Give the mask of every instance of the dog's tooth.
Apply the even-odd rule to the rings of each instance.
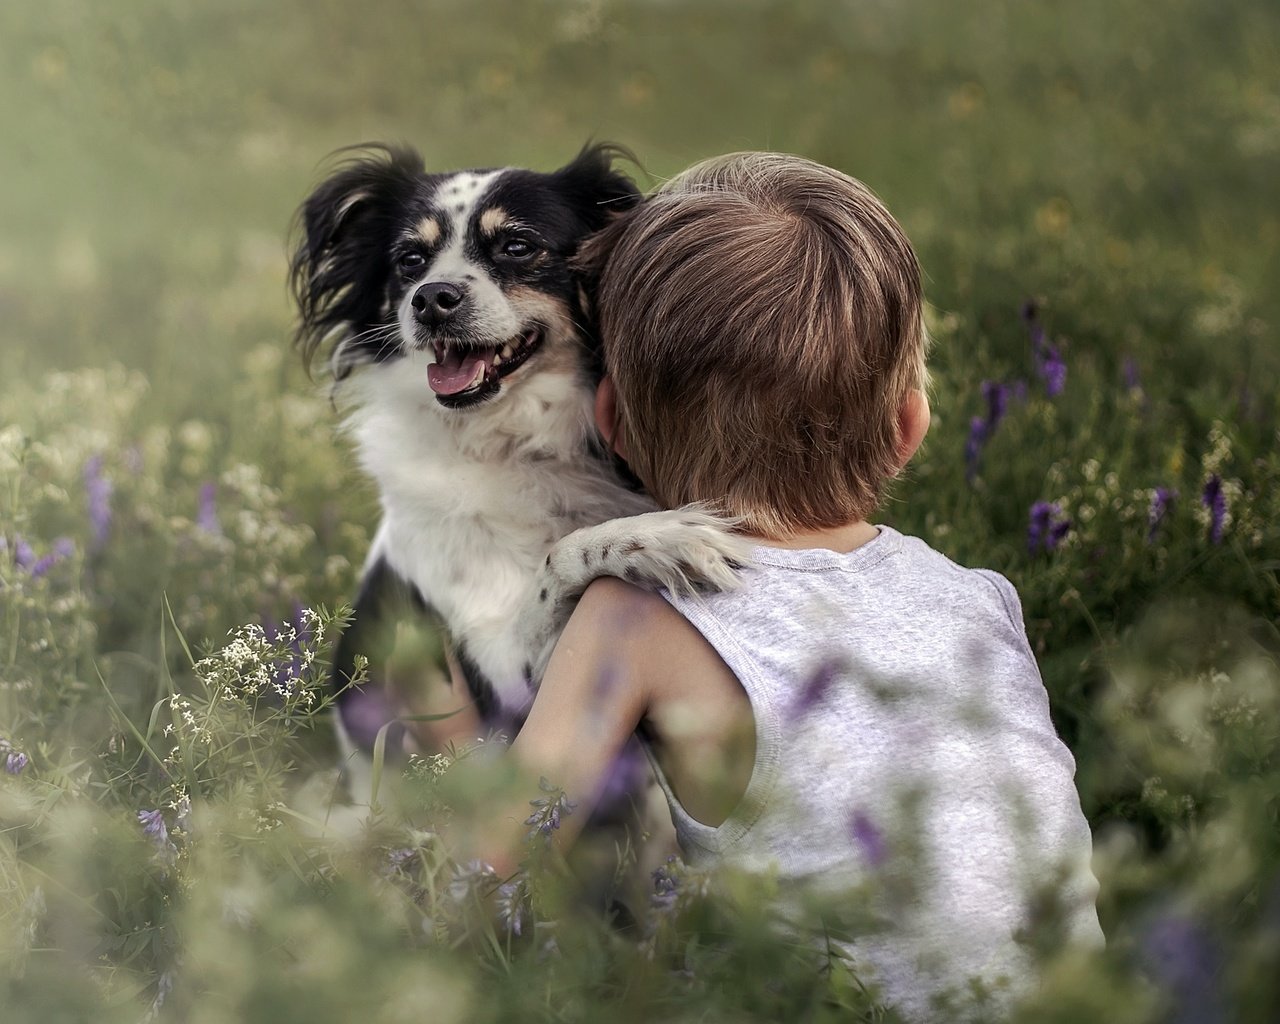
[[[503,360],[503,356],[500,352],[493,357],[492,364],[495,367],[500,366]]]
[[[513,347],[509,344],[504,345],[500,354],[501,358],[508,359],[513,355]]]

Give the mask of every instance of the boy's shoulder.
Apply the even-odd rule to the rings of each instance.
[[[909,580],[921,585],[935,587],[934,594],[946,593],[961,601],[969,599],[988,600],[995,598],[1013,626],[1021,633],[1024,629],[1021,601],[1014,585],[1006,576],[995,570],[982,567],[970,567],[960,564],[919,537],[900,533],[882,525],[881,529],[896,537],[902,560],[899,571]]]

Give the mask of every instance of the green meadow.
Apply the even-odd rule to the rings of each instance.
[[[577,907],[566,875],[537,855],[529,886],[492,913],[482,880],[444,855],[434,829],[467,801],[447,757],[414,760],[372,815],[352,816],[337,802],[324,661],[377,519],[376,493],[357,472],[322,381],[308,379],[294,350],[286,276],[292,216],[337,147],[376,139],[413,143],[433,169],[516,164],[551,170],[593,138],[630,146],[646,187],[703,156],[742,148],[796,151],[866,180],[902,221],[926,270],[935,423],[923,451],[879,517],[966,564],[993,567],[1013,580],[1094,835],[1105,953],[1043,949],[1045,987],[1018,1012],[1026,1022],[1271,1022],[1280,1003],[1280,63],[1280,8],[1264,2],[1089,0],[1057,6],[989,0],[792,0],[264,1],[52,0],[0,5],[0,1006],[7,1021],[893,1021],[850,971],[817,976],[769,926],[768,887],[730,878],[721,889],[673,865],[636,929],[614,929]],[[979,1004],[944,1019],[986,1019]]]

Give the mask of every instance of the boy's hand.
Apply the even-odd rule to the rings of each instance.
[[[527,649],[540,652],[533,667],[532,680],[535,684],[541,677],[553,647],[580,596],[592,580],[606,576],[618,577],[648,590],[666,589],[674,593],[729,590],[739,585],[739,571],[749,563],[752,543],[732,531],[737,523],[695,504],[678,509],[648,513],[613,520],[572,532],[553,546],[526,605],[520,626]]]

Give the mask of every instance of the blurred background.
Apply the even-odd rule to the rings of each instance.
[[[1230,275],[1246,314],[1274,321],[1280,235],[1275,187],[1280,177],[1280,68],[1274,3],[1082,0],[1066,9],[1001,0],[956,4],[938,0],[724,0],[594,0],[290,2],[128,0],[114,4],[55,0],[3,5],[0,23],[0,316],[6,376],[109,360],[166,374],[166,385],[205,401],[247,345],[288,335],[283,283],[285,229],[327,152],[365,139],[405,140],[421,148],[431,169],[488,165],[559,166],[588,138],[615,139],[633,148],[653,176],[667,175],[704,155],[749,147],[794,151],[841,168],[870,183],[896,212],[921,250],[934,305],[960,309],[975,270],[1024,278],[985,284],[1015,293],[1074,287],[1047,257],[1032,281],[1010,251],[1010,236],[1033,238],[1052,253],[1082,247],[1099,276],[1136,275],[1154,250],[1198,276]],[[1239,348],[1213,356],[1241,360]]]
[[[326,722],[299,703],[265,716],[250,688],[237,713],[182,740],[218,755],[165,754],[166,724],[185,729],[174,694],[213,693],[185,650],[250,621],[294,637],[257,652],[275,675],[303,657],[301,607],[348,601],[377,515],[375,493],[354,469],[323,382],[308,380],[290,346],[292,315],[285,284],[291,218],[336,148],[370,140],[408,141],[431,168],[562,165],[590,138],[631,147],[643,188],[711,153],[758,148],[795,151],[861,178],[882,196],[915,242],[926,276],[935,388],[932,435],[882,517],[966,564],[992,566],[1013,579],[1095,836],[1107,959],[1060,963],[1032,1021],[1272,1020],[1280,992],[1280,434],[1280,6],[1272,0],[1078,0],[1068,5],[995,0],[263,0],[49,0],[0,4],[0,756],[0,943],[20,969],[0,977],[0,1003],[24,1019],[138,1019],[139,1006],[178,1019],[353,1020],[351,998],[383,964],[403,971],[404,1021],[453,985],[468,989],[441,1019],[573,1019],[607,1003],[618,1020],[668,1019],[689,994],[633,949],[625,985],[598,935],[567,956],[560,990],[546,989],[541,958],[455,958],[433,979],[409,945],[442,919],[398,860],[396,918],[374,880],[412,840],[369,838],[355,867],[282,809],[304,779],[333,765]],[[760,963],[701,991],[703,1019],[749,1019],[771,1000],[776,949],[757,946]],[[234,825],[190,843],[190,804]],[[799,975],[776,1019],[798,1019],[812,981]],[[263,953],[228,960],[251,933]],[[226,910],[251,891],[257,910]]]

